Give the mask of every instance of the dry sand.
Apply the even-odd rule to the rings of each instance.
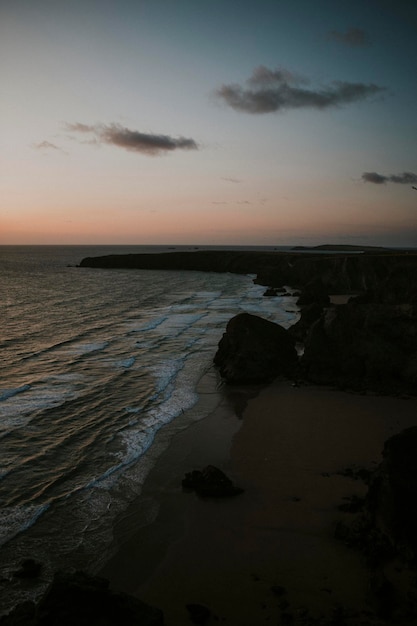
[[[360,554],[338,542],[333,535],[337,519],[349,519],[349,515],[336,509],[346,496],[365,494],[365,484],[337,473],[348,467],[372,469],[380,460],[384,441],[393,434],[417,423],[417,400],[352,394],[311,386],[292,387],[289,382],[278,382],[265,388],[249,402],[241,421],[236,415],[227,396],[213,414],[176,435],[148,477],[143,493],[117,529],[119,549],[100,574],[109,578],[113,588],[133,594],[164,610],[166,626],[190,625],[186,604],[195,603],[207,606],[213,612],[209,624],[219,623],[236,626],[255,626],[266,623],[277,624],[290,613],[300,620],[305,608],[311,616],[330,615],[339,605],[356,611],[368,611],[368,574]],[[237,497],[222,500],[202,499],[181,489],[181,480],[187,470],[200,469],[210,463],[222,468],[245,492]],[[134,532],[135,518],[152,501],[158,509],[154,522]]]

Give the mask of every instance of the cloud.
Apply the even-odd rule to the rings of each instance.
[[[383,175],[381,175],[375,172],[366,172],[362,174],[362,179],[366,182],[370,182],[376,184],[385,184],[388,180],[389,178]]]
[[[362,179],[366,182],[377,184],[385,184],[389,182],[400,184],[410,184],[417,183],[417,174],[410,172],[404,172],[400,174],[381,175],[376,172],[366,172],[362,174]]]
[[[242,180],[240,179],[235,178],[231,177],[222,177],[222,180],[233,183],[237,184],[242,182]]]
[[[236,84],[223,85],[214,93],[228,105],[236,110],[254,114],[260,114],[300,108],[311,108],[320,110],[344,105],[363,100],[383,92],[385,88],[374,84],[354,83],[343,81],[333,81],[329,86],[313,89],[307,88],[309,80],[285,69],[270,70],[262,65],[254,70],[251,77],[246,81],[246,88]]]
[[[47,149],[62,151],[62,149],[58,146],[46,140],[39,143],[33,144],[32,143],[33,148],[42,150]]]
[[[71,132],[89,134],[93,136],[94,142],[112,145],[131,151],[137,152],[153,156],[169,151],[173,151],[178,149],[189,150],[194,150],[198,149],[198,145],[193,139],[181,137],[176,138],[166,135],[160,135],[131,130],[118,124],[112,124],[106,125],[102,124],[90,125],[79,123],[65,125],[66,129]]]
[[[370,39],[367,33],[363,30],[359,28],[349,28],[346,32],[342,32],[333,30],[328,33],[328,38],[343,44],[353,47],[360,47],[370,45]]]

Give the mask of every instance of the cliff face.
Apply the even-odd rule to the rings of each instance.
[[[417,390],[417,306],[409,304],[391,304],[375,301],[364,303],[354,299],[346,305],[324,309],[318,319],[306,330],[304,339],[305,349],[301,364],[304,376],[310,381],[319,384],[328,384],[360,390],[372,390],[387,393],[408,393],[415,394]]]
[[[417,294],[416,280],[417,270],[417,254],[379,252],[358,254],[334,253],[296,253],[237,251],[201,251],[190,252],[173,252],[157,254],[145,254],[111,255],[102,257],[84,258],[79,265],[85,267],[124,269],[154,269],[228,272],[257,275],[256,283],[278,287],[284,285],[303,288],[319,277],[325,289],[330,293],[354,293],[383,288],[388,283],[391,291],[400,292],[413,286],[413,297],[415,302]],[[408,294],[404,301],[411,301]]]
[[[313,383],[333,385],[343,388],[391,393],[417,393],[417,254],[410,253],[368,252],[359,254],[335,253],[304,253],[209,251],[111,256],[82,260],[81,267],[191,270],[256,274],[256,282],[276,288],[289,285],[300,289],[301,320],[288,333],[288,344],[295,339],[304,343],[305,351],[299,363],[301,376]],[[215,359],[222,375],[228,382],[269,380],[278,375],[290,375],[294,372],[293,343],[289,352],[284,349],[284,337],[272,336],[272,330],[247,317],[238,316],[230,322]],[[347,304],[336,306],[330,305],[329,294],[355,294]]]

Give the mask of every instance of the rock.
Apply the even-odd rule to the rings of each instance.
[[[322,280],[318,275],[310,281],[302,288],[300,296],[298,297],[297,304],[301,306],[313,304],[317,304],[321,306],[325,306],[330,303],[330,299],[328,293],[328,288],[323,284]]]
[[[417,561],[417,427],[411,427],[392,437],[385,442],[383,453],[383,460],[374,474],[371,480],[366,501],[366,507],[373,527],[382,533],[402,556],[410,561]]]
[[[353,300],[342,306],[326,308],[305,334],[305,347],[301,362],[302,371],[309,381],[319,384],[331,384],[341,387],[359,390],[372,390],[385,393],[404,393],[415,394],[417,390],[417,307],[410,305],[392,305],[375,302],[365,303]]]
[[[266,297],[274,297],[286,295],[289,295],[284,287],[268,287],[264,293],[263,295]]]
[[[278,293],[276,288],[269,287],[264,293],[263,295],[266,297],[275,297],[279,294]]]
[[[31,558],[29,558],[22,561],[20,569],[14,572],[14,576],[18,578],[34,578],[39,575],[42,568],[42,563],[39,562]]]
[[[214,466],[210,465],[201,471],[197,470],[187,473],[182,482],[182,486],[186,489],[195,490],[198,495],[204,497],[228,497],[237,495],[243,492],[243,489],[234,486],[233,482],[219,469]]]
[[[360,293],[369,289],[395,293],[395,302],[402,293],[406,299],[401,301],[416,302],[417,288],[415,277],[417,262],[417,255],[412,251],[397,251],[377,249],[363,249],[363,254],[354,254],[345,250],[333,249],[328,251],[278,252],[216,250],[200,250],[189,252],[174,251],[163,253],[112,255],[102,257],[86,258],[81,261],[80,267],[156,269],[232,272],[244,274],[257,274],[256,282],[272,287],[286,285],[302,288],[318,277],[329,294]]]
[[[30,602],[23,603],[17,607],[8,615],[0,619],[1,626],[52,626],[56,625],[63,626],[163,626],[163,612],[146,604],[135,598],[128,595],[111,591],[106,579],[90,576],[82,572],[68,573],[58,572],[55,577],[50,587],[36,606]]]
[[[323,312],[323,307],[315,302],[301,308],[301,312],[299,320],[296,323],[289,327],[288,332],[297,340],[302,341],[308,333],[313,323],[319,319]]]
[[[211,616],[211,612],[208,608],[203,605],[190,603],[186,605],[187,610],[189,614],[191,622],[195,624],[204,625],[208,620]]]
[[[294,374],[298,362],[294,339],[283,327],[262,318],[246,313],[241,313],[231,319],[227,324],[226,331],[219,343],[218,350],[214,358],[214,362],[219,368],[221,376],[229,383],[261,383],[268,382],[280,375],[290,376]]]

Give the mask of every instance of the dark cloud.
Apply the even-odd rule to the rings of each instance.
[[[154,156],[164,152],[180,149],[187,150],[194,150],[198,149],[197,143],[192,139],[181,137],[176,138],[165,135],[159,135],[134,131],[117,124],[101,125],[103,124],[89,125],[77,123],[73,124],[66,124],[66,129],[72,132],[85,133],[93,135],[95,142],[113,145],[132,151]]]
[[[404,172],[400,174],[382,175],[375,172],[366,172],[362,174],[362,179],[366,182],[377,184],[384,184],[390,182],[400,184],[410,184],[417,183],[417,174],[410,172]]]
[[[403,172],[402,174],[398,175],[391,175],[389,178],[390,182],[402,184],[410,184],[417,183],[417,174],[416,174],[409,172]]]
[[[384,184],[388,181],[388,177],[379,174],[375,172],[366,172],[362,174],[362,179],[366,182],[370,182],[376,184]]]
[[[216,95],[234,109],[254,114],[260,114],[285,110],[303,108],[324,109],[340,106],[365,99],[384,92],[385,88],[374,84],[354,83],[342,81],[334,81],[328,86],[314,89],[306,88],[309,82],[306,78],[299,76],[284,69],[271,70],[262,66],[255,69],[252,75],[246,82],[246,88],[237,84],[223,85],[216,91]]]
[[[342,32],[334,30],[330,31],[327,38],[352,47],[357,47],[366,46],[370,44],[370,40],[368,34],[363,30],[359,28],[349,28],[346,32]]]
[[[37,149],[50,149],[55,150],[62,151],[60,147],[46,140],[39,143],[33,144],[33,147]]]
[[[230,177],[222,177],[222,180],[229,182],[235,183],[237,184],[243,181],[240,180],[242,179],[238,179]]]

